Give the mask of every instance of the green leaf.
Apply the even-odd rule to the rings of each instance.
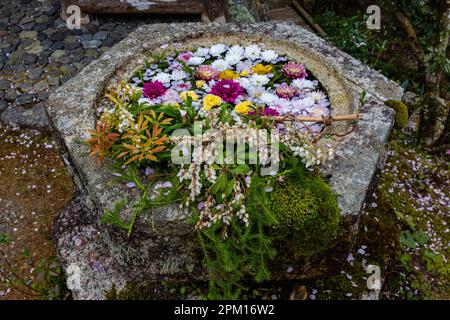
[[[411,259],[410,255],[406,253],[404,253],[400,258],[400,260],[402,263],[404,267],[408,272],[410,268],[411,267],[409,267]]]
[[[250,171],[250,167],[246,164],[241,164],[239,165],[233,169],[229,170],[234,174],[238,174],[237,175],[245,173],[248,173]]]
[[[418,243],[423,246],[423,245],[427,244],[428,240],[428,237],[426,233],[422,231],[416,231],[413,235],[414,238],[417,242]]]
[[[400,243],[405,246],[409,248],[416,248],[416,245],[414,237],[413,237],[409,231],[405,231],[400,234]]]

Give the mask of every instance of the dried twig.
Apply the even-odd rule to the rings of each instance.
[[[300,116],[289,115],[277,116],[264,116],[261,118],[271,119],[279,121],[290,121],[309,122],[329,124],[336,121],[348,121],[357,120],[361,118],[361,114],[356,114],[340,116],[316,117]]]
[[[325,37],[327,37],[327,33],[316,23],[315,23],[313,19],[308,13],[300,4],[298,1],[294,0],[292,2],[293,6],[297,9],[302,16],[320,36]]]

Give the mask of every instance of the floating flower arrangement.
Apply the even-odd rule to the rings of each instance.
[[[118,205],[115,210],[104,215],[102,220],[127,229],[129,234],[138,216],[161,204],[179,203],[181,207],[189,207],[193,213],[195,227],[203,242],[203,248],[208,248],[217,262],[233,252],[238,255],[252,257],[253,249],[259,252],[260,258],[247,261],[247,266],[234,267],[244,268],[259,281],[270,277],[265,262],[275,254],[266,230],[283,218],[275,215],[281,210],[272,210],[268,193],[281,188],[289,181],[300,180],[310,181],[309,175],[319,175],[313,168],[333,158],[333,150],[325,146],[320,147],[315,143],[324,125],[316,119],[330,116],[330,101],[317,80],[312,77],[304,66],[272,50],[253,44],[248,46],[216,44],[209,47],[201,47],[191,51],[173,52],[153,58],[138,70],[128,82],[121,83],[117,90],[106,95],[110,102],[101,109],[97,126],[87,141],[91,148],[91,153],[101,161],[105,158],[115,159],[119,171],[116,175],[122,177],[127,186],[140,189],[142,196],[135,208],[133,220],[128,222],[120,220],[120,211],[125,204]],[[236,249],[231,242],[239,235],[243,248]],[[244,240],[245,232],[256,237]],[[223,147],[231,141],[232,149]],[[258,146],[257,151],[252,153],[252,146]],[[219,137],[226,137],[224,144]],[[296,121],[297,117],[302,117],[303,121]],[[216,264],[211,268],[222,268]]]

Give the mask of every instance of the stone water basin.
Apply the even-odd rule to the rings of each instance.
[[[70,276],[78,266],[81,286],[72,290],[76,299],[103,299],[105,290],[110,290],[113,283],[120,289],[128,282],[167,278],[172,279],[207,279],[208,275],[201,267],[201,257],[196,258],[197,243],[192,235],[192,226],[186,221],[190,213],[175,205],[159,208],[151,215],[142,215],[136,224],[132,236],[128,238],[125,232],[104,224],[99,224],[99,217],[125,196],[132,201],[138,195],[128,188],[111,182],[112,174],[107,165],[99,166],[94,158],[88,156],[88,147],[79,143],[89,137],[87,131],[95,127],[96,111],[104,102],[103,94],[109,88],[115,88],[120,81],[129,79],[149,55],[166,50],[182,50],[219,43],[248,45],[254,43],[264,46],[305,65],[314,77],[318,79],[330,98],[332,115],[343,115],[361,112],[362,118],[348,135],[326,142],[333,144],[336,151],[335,159],[322,169],[337,196],[341,213],[348,222],[350,236],[357,228],[358,218],[378,168],[382,166],[388,137],[393,125],[395,116],[394,112],[383,104],[387,99],[400,99],[403,93],[401,87],[313,34],[295,25],[282,23],[244,24],[155,24],[141,27],[89,65],[75,77],[51,95],[47,110],[66,165],[78,189],[78,196],[61,213],[54,223],[54,239],[62,264]],[[274,274],[279,279],[312,276],[327,268],[325,259],[318,259],[318,266],[307,268],[298,267],[292,274]],[[347,133],[351,128],[351,123],[339,122],[326,129],[338,133]],[[365,91],[365,103],[361,105],[360,96]],[[283,268],[285,261],[278,264]]]

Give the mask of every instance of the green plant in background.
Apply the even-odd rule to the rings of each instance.
[[[377,67],[380,56],[383,54],[385,48],[386,42],[385,40],[379,41],[377,34],[367,28],[366,23],[366,18],[361,12],[357,12],[355,15],[348,17],[337,16],[335,12],[331,11],[326,11],[322,14],[315,17],[315,21],[319,24],[324,27],[328,34],[328,40],[329,40],[342,50],[373,67]]]
[[[435,72],[441,69],[448,75],[450,75],[450,59],[446,50],[443,39],[445,36],[444,32],[440,34],[441,41],[439,46],[435,48],[433,47],[428,47],[427,52],[424,59],[425,64],[429,65],[429,70]]]

